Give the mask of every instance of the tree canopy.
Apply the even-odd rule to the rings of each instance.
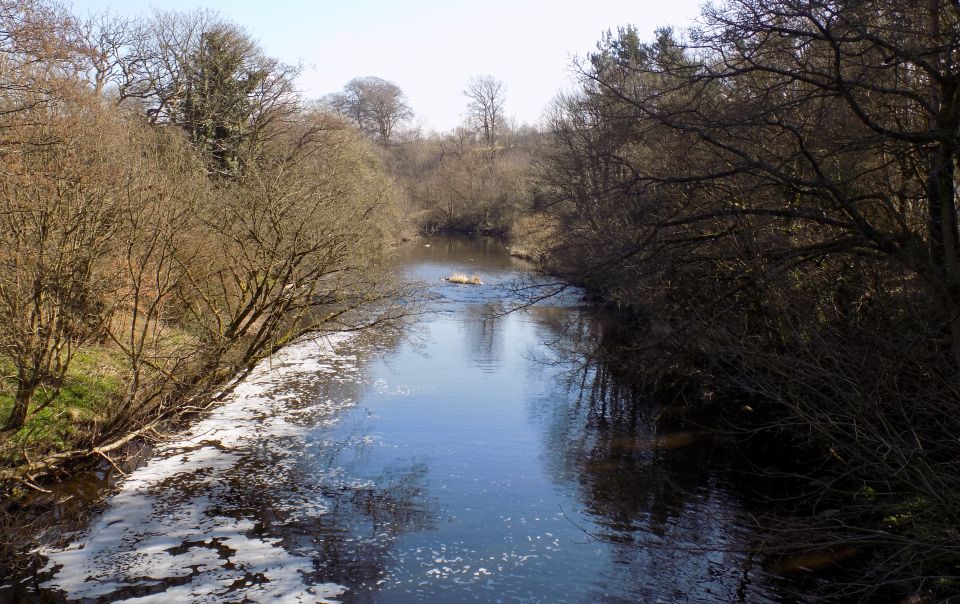
[[[366,135],[384,145],[389,145],[394,139],[397,127],[413,117],[413,113],[404,94],[399,87],[391,82],[377,77],[369,76],[351,79],[340,92],[331,94],[325,100],[326,104],[338,113],[349,119]]]

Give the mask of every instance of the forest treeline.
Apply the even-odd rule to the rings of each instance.
[[[82,19],[44,0],[0,1],[0,477],[5,487],[40,488],[35,482],[69,460],[90,455],[107,456],[135,436],[210,405],[265,356],[302,335],[324,329],[355,329],[397,316],[397,288],[385,267],[388,248],[397,229],[396,188],[383,170],[372,145],[340,119],[309,105],[294,90],[295,68],[269,58],[246,32],[210,13],[157,13],[137,20],[108,15]]]
[[[373,76],[357,77],[348,82],[342,90],[326,96],[318,105],[345,119],[377,144],[384,166],[400,189],[406,234],[410,236],[439,232],[505,236],[534,208],[539,197],[534,167],[545,138],[543,132],[532,126],[515,124],[506,111],[508,91],[503,81],[489,75],[470,77],[461,93],[464,97],[463,122],[448,132],[426,132],[411,123],[414,114],[404,93],[395,83]]]
[[[803,503],[809,530],[792,541],[812,548],[851,547],[873,561],[848,594],[866,598],[883,586],[912,577],[922,593],[954,593],[960,573],[960,508],[952,498],[960,489],[960,381],[960,254],[956,202],[956,165],[960,151],[960,7],[946,0],[857,2],[738,0],[706,7],[695,28],[681,34],[664,29],[648,43],[630,26],[608,34],[578,66],[580,89],[559,99],[549,121],[550,139],[540,165],[540,184],[556,233],[550,257],[552,267],[631,313],[642,328],[630,348],[635,369],[678,396],[692,414],[750,445],[758,466],[770,468],[774,459],[794,458],[791,472],[810,482]]]

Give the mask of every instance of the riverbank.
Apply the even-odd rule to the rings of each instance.
[[[336,352],[357,338],[357,334],[316,334],[292,344],[257,365],[227,399],[174,438],[157,443],[143,464],[120,479],[106,509],[81,534],[41,546],[35,553],[47,563],[33,579],[36,586],[78,598],[95,598],[110,594],[140,595],[151,601],[151,586],[177,584],[154,597],[158,602],[173,599],[200,602],[227,589],[238,598],[297,597],[320,602],[343,592],[336,584],[304,585],[303,576],[309,569],[309,560],[284,548],[278,540],[258,538],[251,533],[256,524],[233,516],[224,506],[234,486],[274,485],[290,480],[291,466],[265,464],[253,472],[238,470],[238,463],[253,456],[265,461],[301,441],[307,426],[326,416],[333,422],[336,414],[355,400],[346,391],[326,398],[311,397],[311,384],[354,384],[360,369],[356,355]],[[273,513],[306,521],[324,513],[322,507],[312,506],[292,495],[291,501],[273,501]],[[198,574],[197,570],[219,565],[223,551],[231,551],[229,568],[221,568],[215,573]],[[190,485],[190,497],[167,499],[167,490]],[[264,578],[248,588],[236,587],[249,575]],[[6,585],[0,591],[1,598],[15,594],[18,587]]]
[[[450,238],[488,238],[501,242],[510,255],[530,263],[540,269],[545,269],[549,260],[549,253],[552,239],[555,235],[555,227],[548,215],[541,213],[527,213],[516,216],[507,224],[494,228],[485,228],[480,225],[474,225],[466,227],[423,227],[416,218],[411,219],[406,225],[399,239],[399,244],[420,241],[429,241],[432,237]]]
[[[703,317],[678,321],[665,295],[625,296],[624,291],[646,292],[640,283],[619,280],[627,273],[617,266],[614,276],[568,264],[548,264],[548,270],[586,287],[589,298],[607,309],[616,324],[594,346],[595,354],[615,360],[613,370],[649,396],[664,402],[656,422],[663,432],[708,434],[751,480],[784,485],[784,490],[768,498],[776,514],[757,516],[757,522],[784,540],[772,540],[757,550],[786,568],[798,565],[824,582],[823,598],[829,593],[839,601],[862,599],[948,601],[960,594],[960,584],[955,579],[960,559],[960,528],[952,505],[942,498],[958,481],[951,459],[956,456],[950,424],[934,401],[955,403],[947,377],[934,373],[929,381],[938,386],[931,398],[920,397],[907,408],[889,399],[903,396],[897,388],[924,386],[910,377],[920,364],[916,358],[908,361],[889,343],[860,332],[842,344],[860,351],[851,363],[864,367],[857,379],[838,371],[835,358],[818,356],[808,340],[802,349],[757,350],[747,335]],[[889,370],[866,387],[863,376],[877,374],[874,360]],[[834,324],[810,339],[836,337]],[[809,384],[798,380],[798,374],[810,377]],[[869,341],[876,345],[873,350],[862,350]]]

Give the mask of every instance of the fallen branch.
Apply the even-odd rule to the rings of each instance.
[[[57,453],[36,461],[26,463],[16,467],[0,471],[0,486],[12,481],[22,483],[26,480],[34,480],[40,476],[45,476],[64,464],[95,456],[100,456],[106,459],[119,471],[115,463],[106,454],[123,446],[135,439],[154,430],[158,422],[154,421],[140,428],[104,445],[87,449],[78,449]]]

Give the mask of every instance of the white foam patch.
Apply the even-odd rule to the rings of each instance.
[[[317,552],[289,551],[280,540],[255,534],[256,523],[238,513],[227,514],[229,485],[245,470],[237,464],[247,452],[262,451],[286,461],[294,444],[312,426],[352,403],[351,399],[304,401],[304,389],[330,379],[341,381],[357,380],[359,369],[356,356],[337,355],[333,349],[350,337],[350,333],[300,340],[259,364],[223,403],[178,438],[158,446],[150,460],[124,479],[104,510],[75,542],[63,549],[45,547],[38,552],[49,558],[46,569],[55,572],[41,587],[64,591],[72,599],[99,598],[112,595],[128,599],[110,601],[141,603],[177,601],[203,603],[247,601],[294,602],[329,602],[347,590],[333,583],[310,584],[305,575],[313,571]],[[290,512],[289,522],[326,514],[326,504],[313,493],[308,500],[271,501],[272,509]],[[278,472],[288,472],[290,464],[278,463],[265,472],[246,472],[243,481],[276,481]]]

